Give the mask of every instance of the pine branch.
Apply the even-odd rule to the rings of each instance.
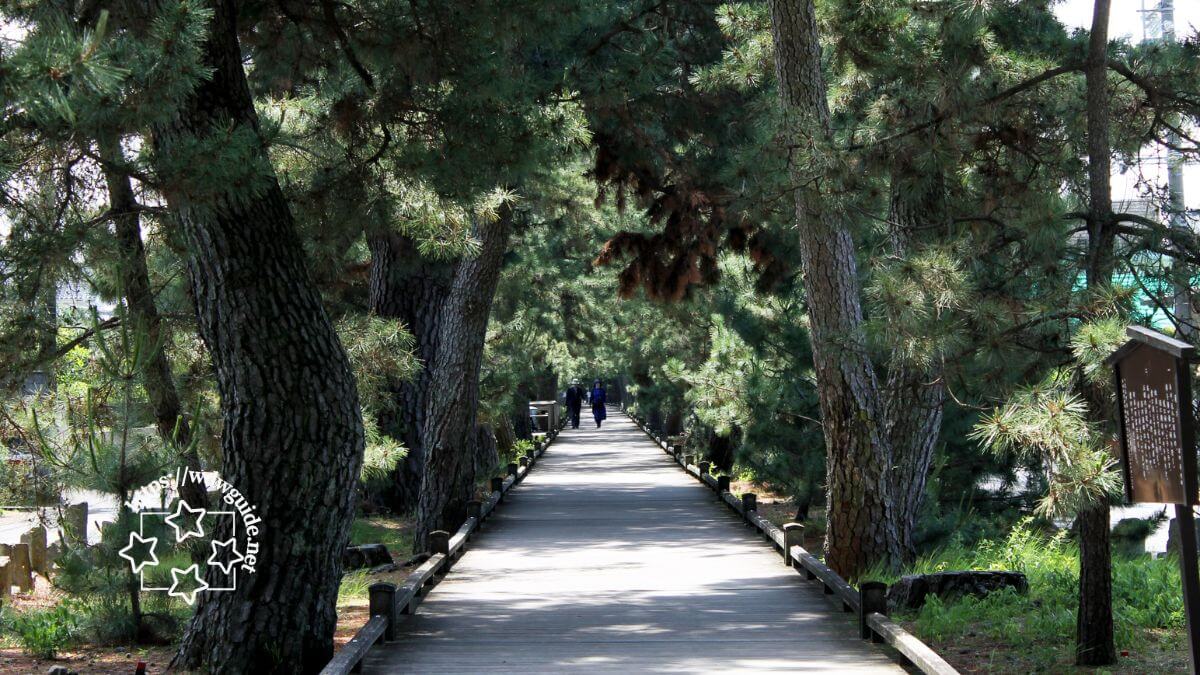
[[[917,133],[963,113],[979,108],[994,104],[1028,90],[1042,83],[1067,73],[1081,71],[1085,65],[1078,63],[1072,63],[1047,70],[1034,77],[1012,86],[990,97],[981,100],[971,105],[959,108],[950,108],[917,125],[872,142],[847,146],[847,150],[859,150],[881,146]]]
[[[337,19],[334,5],[331,0],[320,0],[324,16],[332,31],[337,42],[347,60],[366,85],[371,92],[375,92],[375,85],[374,78],[358,58],[351,44],[347,35]]]

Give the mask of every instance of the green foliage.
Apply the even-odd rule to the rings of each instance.
[[[953,251],[930,248],[902,258],[880,261],[865,292],[873,310],[868,332],[890,356],[894,364],[913,365],[924,368],[936,366],[965,347],[964,324],[963,316],[974,297],[969,276],[962,267],[960,255]]]
[[[499,459],[500,466],[503,467],[509,463],[519,461],[519,458],[534,451],[534,442],[528,439],[517,439],[511,446],[507,452],[501,452]]]
[[[1076,393],[1075,382],[1069,371],[1054,371],[1041,385],[1020,389],[1011,395],[1005,404],[980,420],[971,437],[996,454],[1011,454],[1028,463],[1043,463],[1048,469],[1048,491],[1038,507],[1043,514],[1071,517],[1092,504],[1106,502],[1121,491],[1120,476],[1113,470],[1114,462],[1108,450],[1107,439],[1083,398]],[[1084,380],[1091,382],[1102,381],[1103,358],[1120,343],[1122,330],[1119,322],[1110,320],[1081,327],[1071,342]]]
[[[370,585],[375,582],[368,570],[354,570],[343,575],[339,588],[338,597],[339,604],[354,600],[360,600],[368,597]]]
[[[953,545],[924,555],[906,572],[919,574],[957,570],[1006,570],[1023,572],[1029,580],[1029,593],[1024,596],[1008,590],[991,594],[982,599],[969,596],[951,602],[932,597],[910,617],[920,638],[937,643],[953,644],[969,635],[999,642],[1004,650],[1018,650],[1036,660],[1041,668],[1054,668],[1076,637],[1075,612],[1078,601],[1078,547],[1061,531],[1050,536],[1036,529],[1028,519],[1014,527],[1006,538],[982,541],[978,546]],[[1137,651],[1143,648],[1149,631],[1164,630],[1179,631],[1185,625],[1177,560],[1151,558],[1143,554],[1131,557],[1117,556],[1113,566],[1114,613],[1117,648]],[[881,569],[868,578],[894,579]]]
[[[24,651],[31,656],[44,659],[53,659],[62,650],[78,638],[81,630],[78,612],[78,605],[67,601],[46,609],[34,609],[21,612],[6,612],[3,618],[5,631],[11,631]]]
[[[387,391],[388,387],[411,378],[418,372],[420,365],[413,351],[415,340],[411,333],[400,323],[365,314],[350,314],[343,317],[337,322],[336,329],[351,362],[358,386],[360,401],[364,408],[376,415],[390,410],[392,400]]]
[[[407,456],[407,449],[394,438],[380,431],[374,417],[364,411],[363,421],[366,438],[363,461],[360,471],[360,479],[364,491],[368,494],[378,495],[389,489],[392,481],[392,474],[397,463]]]
[[[389,551],[402,553],[410,550],[412,541],[412,522],[407,519],[398,518],[394,516],[361,516],[352,523],[350,541],[351,545],[381,543],[388,547]]]

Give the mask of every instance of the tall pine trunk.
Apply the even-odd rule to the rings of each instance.
[[[431,389],[422,434],[422,444],[425,450],[425,467],[418,507],[414,547],[417,552],[425,550],[429,532],[439,529],[454,531],[465,519],[466,505],[473,497],[475,478],[475,452],[480,370],[489,315],[511,229],[512,210],[505,208],[497,222],[480,226],[481,250],[477,257],[460,261],[442,312],[437,351],[432,378],[439,385]]]
[[[913,537],[940,432],[946,394],[941,364],[936,362],[921,365],[905,362],[890,363],[885,389],[884,423],[893,458],[892,480],[895,502],[894,518],[905,560],[912,561],[916,554]],[[944,190],[940,176],[922,176],[917,174],[918,169],[899,158],[892,167],[889,233],[894,256],[903,257],[911,252],[914,233],[924,225],[941,221],[945,212]]]
[[[103,170],[109,195],[109,210],[114,222],[117,246],[120,252],[119,271],[129,317],[145,335],[153,351],[142,374],[142,383],[152,410],[159,435],[168,446],[174,448],[187,469],[200,472],[202,468],[194,443],[191,426],[183,411],[167,351],[166,340],[150,283],[137,205],[130,178],[117,168],[125,162],[118,140],[111,138],[99,140],[100,153],[106,163]],[[208,499],[203,485],[190,481],[180,487],[181,497],[193,507],[207,509]]]
[[[809,189],[797,189],[795,195],[802,268],[811,325],[814,362],[827,454],[827,535],[825,543],[826,564],[843,576],[854,577],[878,561],[894,568],[902,559],[900,537],[895,524],[893,490],[888,473],[892,458],[884,427],[879,385],[866,348],[855,252],[851,234],[841,215],[827,208],[820,195]],[[781,108],[788,126],[789,142],[824,151],[830,143],[830,116],[822,72],[815,9],[812,0],[771,0],[770,9]],[[789,169],[797,186],[810,182],[807,167],[789,160]]]
[[[368,243],[371,251],[370,304],[372,311],[380,317],[393,318],[403,322],[416,339],[416,353],[422,367],[413,380],[393,384],[390,391],[396,409],[381,420],[381,427],[388,433],[401,440],[409,453],[396,467],[394,489],[390,499],[392,508],[398,511],[407,511],[416,507],[425,463],[425,454],[421,436],[438,347],[440,317],[453,279],[454,267],[452,263],[424,259],[411,238],[396,233],[387,232],[368,235]]]
[[[1086,72],[1087,139],[1089,186],[1087,281],[1089,291],[1098,291],[1111,284],[1114,267],[1114,234],[1111,195],[1111,178],[1107,73],[1107,33],[1110,11],[1110,0],[1095,0]],[[1077,617],[1076,663],[1080,665],[1098,666],[1116,663],[1112,606],[1111,577],[1111,550],[1108,503],[1100,503],[1088,507],[1078,514],[1080,561],[1079,605]],[[1096,417],[1102,422],[1110,422],[1110,394],[1095,386],[1084,384],[1084,392]]]
[[[1112,606],[1110,508],[1107,503],[1101,503],[1082,511],[1077,518],[1078,533],[1080,545],[1080,570],[1079,603],[1077,614],[1077,632],[1076,661],[1077,665],[1098,666],[1116,663]]]
[[[214,14],[203,60],[213,71],[173,119],[154,129],[155,150],[165,171],[167,201],[177,215],[189,251],[188,270],[197,309],[199,331],[213,358],[223,417],[221,476],[244,494],[261,519],[255,573],[239,572],[236,591],[202,594],[172,664],[175,668],[234,673],[317,673],[332,655],[342,554],[348,540],[364,441],[356,387],[347,358],[308,272],[293,219],[261,145],[251,148],[249,157],[267,171],[254,195],[236,191],[238,187],[213,187],[219,194],[182,193],[171,179],[170,168],[187,171],[195,143],[222,144],[236,129],[258,135],[258,122],[244,73],[236,29],[236,4],[231,0],[212,2]]]

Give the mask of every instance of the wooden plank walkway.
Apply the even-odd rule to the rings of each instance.
[[[396,641],[372,648],[363,666],[366,673],[574,672],[579,671],[682,672],[729,670],[840,673],[904,673],[878,646],[858,639],[856,624],[783,563],[779,555],[694,480],[686,475],[627,418],[615,409],[602,430],[596,430],[586,414],[581,429],[564,431],[525,481],[512,492],[472,543],[472,548],[413,615],[399,624]]]

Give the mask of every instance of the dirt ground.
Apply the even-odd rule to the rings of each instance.
[[[88,645],[69,648],[60,653],[56,659],[39,659],[27,655],[4,636],[0,636],[0,673],[42,674],[59,665],[82,675],[117,673],[134,673],[138,660],[147,663],[147,674],[164,672],[174,652],[172,646],[154,647],[113,645],[109,646]],[[59,600],[59,593],[42,577],[35,575],[35,587],[31,593],[15,593],[11,600],[11,607],[21,610],[47,608]]]
[[[147,648],[139,647],[131,651],[126,647],[95,647],[87,646],[64,651],[54,660],[37,659],[27,656],[18,648],[0,648],[0,673],[19,673],[25,675],[47,673],[52,667],[61,666],[83,675],[119,673],[134,674],[139,659],[147,664],[146,674],[164,673],[175,650],[172,646]]]

